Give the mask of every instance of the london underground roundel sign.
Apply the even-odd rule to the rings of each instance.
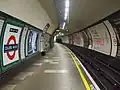
[[[2,55],[3,59],[2,58],[3,62],[3,66],[5,66],[14,62],[18,61],[19,59],[19,45],[20,41],[19,43],[20,39],[20,36],[22,29],[21,27],[10,24],[7,24],[6,27],[3,40],[3,51]]]
[[[10,50],[10,51],[14,51],[13,52],[11,55],[9,51],[7,53],[8,58],[11,60],[13,60],[15,56],[16,50],[18,49],[18,45],[16,44],[16,40],[15,36],[10,36],[7,43],[8,48],[11,47]],[[9,44],[12,42],[13,40],[13,44]]]

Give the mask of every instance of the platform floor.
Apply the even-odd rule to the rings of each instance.
[[[13,77],[13,80],[8,82],[8,84],[2,87],[0,90],[86,90],[82,80],[76,67],[71,57],[67,51],[65,50],[64,46],[59,44],[55,44],[54,48],[49,51],[44,57],[42,57],[34,63],[28,68],[22,72],[20,72],[17,76]]]

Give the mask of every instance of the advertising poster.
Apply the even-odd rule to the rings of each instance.
[[[0,34],[1,36],[1,32],[4,22],[4,20],[0,19]]]
[[[35,53],[37,50],[37,42],[38,32],[30,30],[28,37],[28,39],[27,46],[28,44],[27,49],[28,47],[27,51],[28,49],[28,55]]]
[[[32,51],[34,54],[37,50],[37,44],[38,38],[37,40],[38,34],[36,31],[33,31],[32,42]]]
[[[30,31],[28,37],[28,54],[31,54],[32,52],[32,38],[33,34],[32,31]]]
[[[74,45],[75,45],[79,46],[80,44],[80,37],[79,33],[75,33],[74,36]]]
[[[89,31],[92,37],[92,40],[93,44],[92,49],[97,51],[100,52],[104,53],[105,54],[110,55],[111,49],[111,42],[110,38],[111,40],[110,35],[107,29],[103,23],[101,23],[99,24],[94,26],[90,28],[89,27]]]
[[[21,60],[22,59],[26,58],[25,57],[25,39],[27,34],[28,28],[26,27],[24,27],[21,38],[20,49]]]
[[[14,62],[18,60],[19,60],[19,50],[18,52],[19,48],[18,50],[19,46],[19,44],[18,46],[19,42],[20,34],[22,30],[22,28],[11,24],[7,24],[5,30],[3,41],[3,64],[4,66]]]
[[[82,46],[83,48],[84,45],[83,36],[81,32],[77,33],[75,33],[74,36],[74,40],[75,40],[74,44],[78,46]]]

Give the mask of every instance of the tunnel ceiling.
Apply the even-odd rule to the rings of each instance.
[[[68,30],[69,28],[70,33],[77,31],[86,27],[98,21],[99,20],[100,20],[116,11],[120,9],[120,0],[70,0],[70,4],[69,19]],[[55,0],[40,0],[40,2],[42,5],[47,11],[47,12],[54,23],[57,23],[62,21],[62,20],[61,16],[65,15],[63,14],[64,10],[64,5],[63,5],[65,1],[63,0],[57,0],[60,6],[58,7],[62,10],[59,11],[62,12],[60,16],[59,14],[57,17],[57,13],[58,13],[55,8]],[[59,19],[57,18],[59,15]]]
[[[58,26],[58,17],[56,7],[54,1],[55,0],[39,0],[40,2],[40,3],[44,9],[45,9],[52,21],[55,26]]]
[[[112,13],[120,9],[120,0],[70,0],[70,18],[69,16],[70,20],[68,21],[70,21],[68,25],[68,27],[70,30],[70,32],[73,32],[84,28],[96,22],[101,19],[102,19]]]

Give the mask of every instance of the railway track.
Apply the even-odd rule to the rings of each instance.
[[[67,44],[63,44],[65,45],[70,49],[73,51],[73,52],[79,59],[86,68],[90,74],[91,74],[93,78],[99,86],[101,89],[102,90],[120,90],[120,61],[116,58],[111,57],[97,52],[90,50],[89,50],[85,48],[80,47],[73,45]]]

